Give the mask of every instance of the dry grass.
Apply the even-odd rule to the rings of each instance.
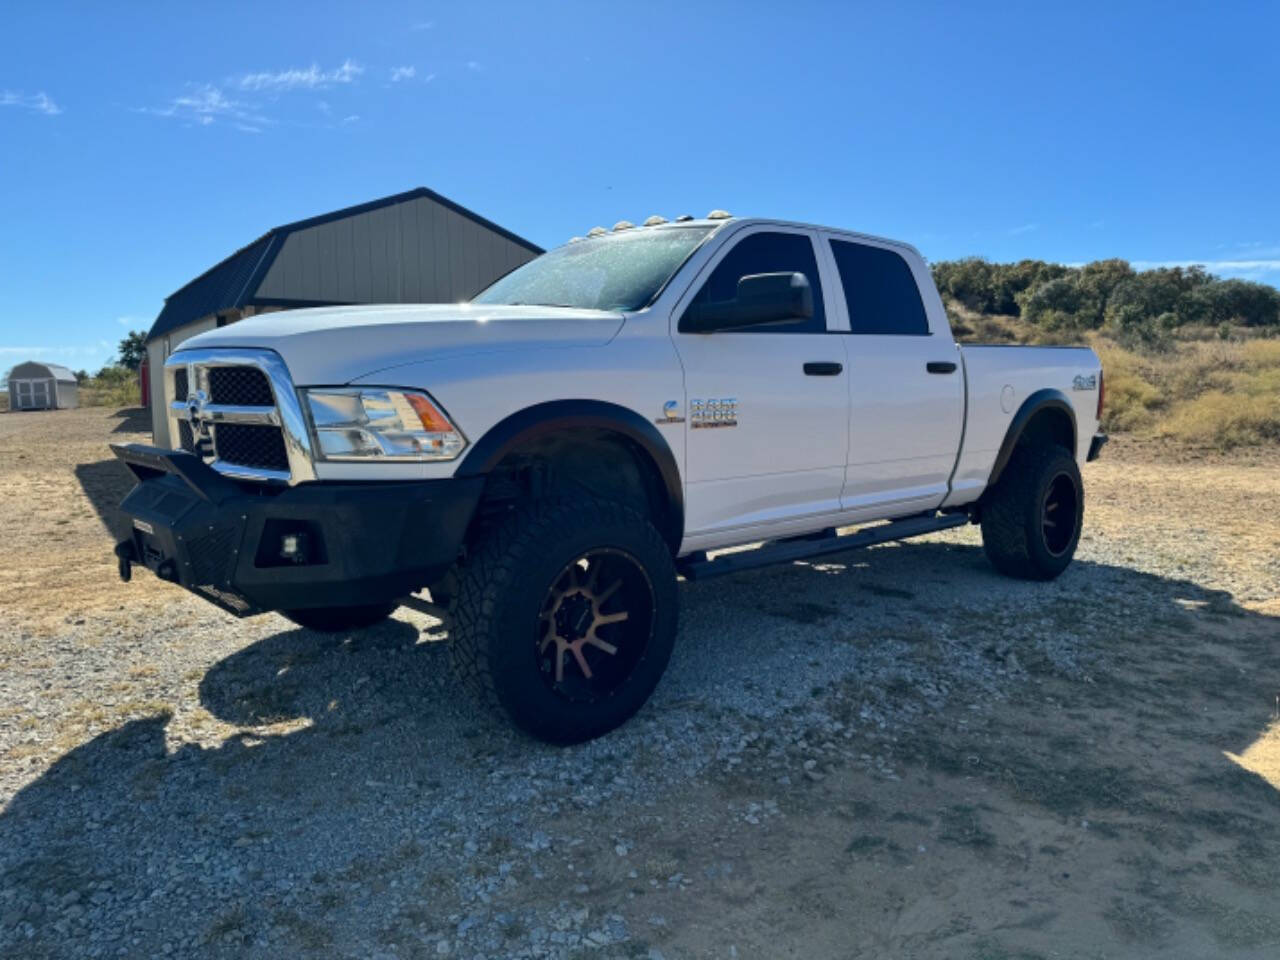
[[[125,381],[101,380],[93,377],[82,384],[79,393],[79,401],[81,405],[90,407],[97,406],[118,408],[141,406],[140,388],[136,377]]]
[[[1100,355],[1105,373],[1106,397],[1103,426],[1109,433],[1169,439],[1192,446],[1223,450],[1280,443],[1280,338],[1267,338],[1245,327],[1232,330],[1229,338],[1223,339],[1218,328],[1188,328],[1179,329],[1165,350],[1142,352],[1122,346],[1105,331],[1090,332],[1083,337]],[[958,340],[971,343],[1019,343],[1043,345],[1082,341],[1077,333],[1042,329],[1017,317],[976,314],[953,302],[947,308]]]
[[[1158,427],[1159,434],[1188,442],[1224,449],[1280,442],[1280,391],[1269,394],[1233,394],[1214,390],[1178,407]]]
[[[1107,405],[1104,421],[1107,430],[1165,437],[1190,444],[1226,449],[1280,442],[1280,340],[1230,340],[1175,342],[1170,351],[1144,355],[1127,350],[1097,333],[1090,339],[1102,358],[1106,373]]]

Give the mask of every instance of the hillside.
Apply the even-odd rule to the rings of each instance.
[[[968,260],[937,263],[932,267],[958,339],[964,342],[1049,344],[1085,343],[1097,350],[1104,364],[1106,389],[1104,428],[1112,434],[1159,439],[1219,450],[1280,443],[1280,291],[1263,284],[1218,279],[1196,267],[1135,271],[1125,261],[1109,260],[1074,268],[1034,261],[1005,264]]]

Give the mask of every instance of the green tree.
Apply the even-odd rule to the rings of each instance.
[[[1203,311],[1205,320],[1215,324],[1238,323],[1250,326],[1271,326],[1280,324],[1280,291],[1267,285],[1236,279],[1214,281],[1195,290],[1195,302]]]
[[[120,341],[118,351],[120,365],[130,370],[137,370],[146,356],[146,333],[142,331],[132,331]]]

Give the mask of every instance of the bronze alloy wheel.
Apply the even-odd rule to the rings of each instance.
[[[1078,490],[1074,480],[1067,472],[1061,472],[1054,477],[1048,486],[1042,506],[1041,528],[1046,550],[1055,557],[1062,556],[1071,546],[1075,540],[1078,511]]]
[[[654,593],[647,573],[635,558],[620,549],[604,548],[588,552],[564,567],[552,583],[544,599],[536,627],[536,652],[541,679],[557,694],[573,702],[592,702],[612,695],[625,684],[645,655],[653,627]]]

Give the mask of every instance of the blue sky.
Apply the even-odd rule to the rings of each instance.
[[[1280,282],[1280,73],[1276,69],[1280,4],[1020,4],[596,3],[166,4],[9,4],[0,21],[0,370],[28,356],[93,369],[109,359],[127,328],[148,328],[167,293],[274,225],[425,184],[546,247],[599,223],[713,209],[822,222],[909,240],[934,260],[977,254],[1000,260],[1034,257],[1073,263],[1117,255],[1144,264],[1199,262],[1220,274]]]

